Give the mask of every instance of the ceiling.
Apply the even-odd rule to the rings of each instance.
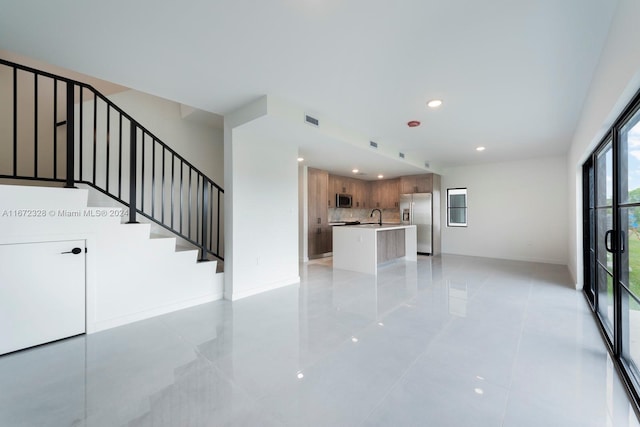
[[[16,2],[0,0],[0,48],[15,52],[224,116],[264,95],[274,95],[331,119],[378,142],[441,167],[560,155],[567,152],[617,4],[617,0],[390,0],[187,0],[179,2],[166,0],[83,0],[37,0]],[[341,156],[346,165],[359,159],[358,151],[346,148]],[[426,101],[437,98],[445,103],[437,110],[426,108]],[[313,165],[314,150],[311,145],[304,154]],[[423,122],[419,128],[407,128],[409,119]],[[328,160],[327,150],[314,149]],[[487,149],[480,153],[474,148],[481,145]]]

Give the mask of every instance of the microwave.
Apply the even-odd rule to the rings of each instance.
[[[336,194],[336,207],[339,208],[351,208],[352,206],[352,195],[348,194]]]

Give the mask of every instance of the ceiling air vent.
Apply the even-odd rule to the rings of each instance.
[[[399,152],[399,157],[403,159],[405,158],[405,154],[401,152]]]
[[[376,142],[372,141],[370,141],[370,147],[378,149],[376,148],[378,148],[378,144]]]
[[[311,125],[318,127],[319,125],[319,120],[311,116],[307,115],[305,115],[305,122]]]

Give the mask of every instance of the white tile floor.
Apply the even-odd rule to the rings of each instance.
[[[289,287],[233,302],[219,301],[88,336],[78,337],[0,358],[0,426],[361,426],[616,426],[639,426],[581,293],[572,289],[566,267],[455,256],[421,257],[417,263],[399,263],[381,267],[378,277],[331,269],[330,258],[303,266],[301,288]]]

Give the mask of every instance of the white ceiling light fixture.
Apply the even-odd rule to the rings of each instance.
[[[485,150],[485,147],[484,146],[480,146],[476,148],[476,152],[477,151],[481,152]]]
[[[378,177],[378,179],[381,179],[385,177],[381,174],[379,174]]]
[[[441,106],[443,102],[439,99],[432,99],[434,100],[430,100],[427,104],[428,107],[433,108],[437,108]]]
[[[304,160],[304,158],[302,157],[298,157],[297,160],[299,162],[303,162]]]
[[[360,171],[358,169],[354,169],[351,171],[355,174],[356,174]]]

